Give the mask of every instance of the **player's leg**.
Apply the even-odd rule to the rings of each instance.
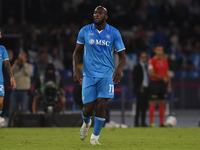
[[[97,103],[97,108],[96,113],[94,119],[94,130],[92,135],[91,136],[90,143],[93,145],[101,145],[98,141],[99,135],[104,124],[106,116],[106,108],[108,99],[106,98],[98,98]]]
[[[159,103],[159,114],[160,122],[160,126],[163,127],[165,126],[164,122],[165,110],[165,105],[166,91],[166,84],[165,83],[161,83],[160,87],[159,100],[160,98]]]
[[[3,108],[3,106],[4,96],[0,95],[0,116],[1,116]]]
[[[84,104],[82,111],[83,124],[82,125],[80,132],[80,138],[81,140],[85,140],[86,136],[87,138],[88,132],[88,131],[92,123],[91,117],[92,117],[95,104],[95,101],[94,101]]]
[[[151,99],[153,100],[150,100],[149,112],[149,116],[150,126],[152,126],[153,128],[154,124],[154,117],[155,109],[157,102],[155,99]]]
[[[4,95],[5,91],[4,90],[4,85],[2,81],[0,84],[0,126],[4,126],[5,122],[5,119],[1,117],[3,108]]]
[[[93,145],[101,145],[98,141],[101,130],[105,121],[106,114],[106,110],[107,102],[109,98],[113,98],[114,96],[114,84],[111,77],[107,77],[109,78],[99,78],[97,84],[97,94],[98,98],[97,103],[97,108],[94,120],[94,130],[92,135],[91,136],[90,143]]]
[[[149,112],[149,116],[150,126],[152,127],[156,126],[154,124],[154,117],[155,109],[157,102],[158,95],[159,89],[157,81],[152,81],[150,85],[150,97]]]
[[[4,90],[4,84],[2,81],[0,84],[0,117],[2,114],[3,107],[4,95],[5,91]]]
[[[161,127],[165,126],[164,123],[165,109],[165,100],[163,99],[161,100],[159,100],[159,111],[160,125]]]
[[[93,135],[98,136],[99,136],[100,133],[103,125],[105,121],[106,115],[106,110],[108,98],[98,98],[97,103],[97,108],[94,120],[95,121]]]
[[[5,125],[5,119],[1,117],[2,113],[3,107],[4,96],[0,95],[0,127]]]
[[[83,124],[80,131],[80,139],[83,140],[87,137],[89,128],[90,128],[92,122],[91,118],[93,114],[95,104],[95,100],[97,99],[96,87],[94,78],[92,78],[84,76],[83,78],[82,89],[82,95],[83,107],[82,112]]]

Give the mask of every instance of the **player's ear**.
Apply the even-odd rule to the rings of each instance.
[[[106,21],[108,19],[108,15],[106,15],[105,17]]]

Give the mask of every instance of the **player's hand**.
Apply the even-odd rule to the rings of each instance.
[[[167,91],[169,93],[173,92],[172,91],[172,90],[171,86],[168,86]]]
[[[78,70],[77,68],[74,72],[73,77],[74,82],[77,84],[82,85],[82,77],[79,71]]]
[[[118,84],[120,82],[121,78],[121,69],[119,69],[117,68],[113,74],[113,78],[112,76],[114,84]]]
[[[13,88],[16,88],[17,84],[16,86],[16,82],[14,78],[15,77],[10,77],[10,82]]]

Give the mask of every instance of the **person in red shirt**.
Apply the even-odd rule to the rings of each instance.
[[[170,81],[168,62],[163,56],[164,56],[164,49],[162,45],[157,45],[155,48],[155,56],[150,59],[148,64],[148,68],[150,73],[150,81],[151,79],[150,86],[150,103],[149,110],[150,126],[155,126],[153,119],[154,119],[154,115],[155,109],[157,102],[156,100],[159,100],[159,111],[160,123],[160,127],[164,127],[165,126],[164,122],[165,104],[166,93],[169,92],[171,92],[171,79]]]

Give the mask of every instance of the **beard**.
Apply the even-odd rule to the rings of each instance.
[[[94,24],[98,26],[102,25],[105,21],[106,19],[105,18],[101,20],[102,21],[97,22],[96,23],[94,19]]]

